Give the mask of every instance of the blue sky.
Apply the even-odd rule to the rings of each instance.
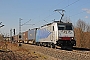
[[[6,25],[0,29],[0,32],[4,34],[5,32],[5,34],[9,34],[10,30],[10,29],[14,29],[14,28],[16,29],[16,33],[18,33],[19,29],[19,18],[20,18],[24,19],[21,21],[21,25],[22,24],[26,22],[31,19],[31,21],[26,24],[36,24],[32,26],[33,25],[23,25],[22,27],[22,31],[27,31],[25,30],[31,29],[37,27],[41,27],[39,26],[43,25],[47,23],[44,21],[51,22],[55,19],[55,20],[59,20],[61,15],[57,12],[53,11],[56,9],[63,9],[66,11],[64,12],[65,16],[64,17],[70,18],[70,21],[74,24],[76,23],[78,19],[81,19],[90,24],[90,0],[0,0],[0,22],[4,22],[3,23],[1,23]]]

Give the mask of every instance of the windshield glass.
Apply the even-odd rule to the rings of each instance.
[[[58,25],[58,30],[72,30],[72,25]]]
[[[72,26],[66,26],[66,30],[72,30]]]
[[[64,30],[65,29],[65,25],[58,25],[58,30]]]

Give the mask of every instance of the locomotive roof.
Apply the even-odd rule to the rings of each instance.
[[[60,24],[63,25],[63,24],[66,25],[71,25],[73,24],[69,22],[65,23],[61,21],[62,22],[58,21],[54,21],[54,22],[46,24],[46,25],[41,26],[41,27],[50,25],[54,23]]]
[[[73,24],[69,22],[64,23],[66,22],[58,21],[54,21],[55,23],[62,24]]]

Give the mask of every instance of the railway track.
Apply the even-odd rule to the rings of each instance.
[[[61,48],[59,48],[55,49],[46,47],[37,46],[35,45],[23,44],[22,48],[23,47],[24,47],[27,49],[31,49],[37,52],[39,52],[50,56],[54,57],[58,59],[67,60],[90,60],[90,51],[86,51],[74,50],[70,51],[66,50],[61,50]],[[27,46],[28,48],[26,48]]]
[[[61,49],[61,47],[57,46],[55,46],[57,47],[53,49],[57,49],[70,51],[74,51],[72,50],[77,51],[90,51],[90,49],[85,48],[73,47],[71,50],[67,49]],[[45,47],[49,48],[50,47],[44,46]],[[20,43],[20,45],[21,45],[21,44]],[[34,45],[35,45],[35,44],[34,43]]]
[[[90,49],[85,48],[73,47],[73,50],[85,51],[90,51]]]

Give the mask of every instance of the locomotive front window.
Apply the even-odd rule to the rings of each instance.
[[[58,30],[65,30],[65,26],[63,25],[58,25]]]
[[[66,30],[72,30],[72,26],[66,26]]]
[[[72,30],[72,26],[70,25],[58,25],[58,30]]]

